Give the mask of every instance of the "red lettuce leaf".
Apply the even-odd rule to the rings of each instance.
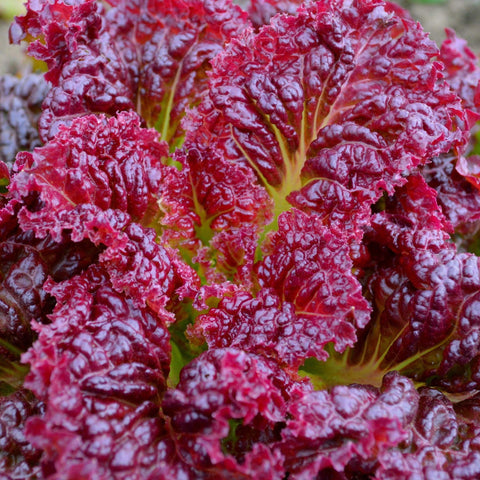
[[[87,240],[74,244],[70,242],[66,235],[56,241],[49,235],[37,239],[33,231],[23,231],[18,227],[17,216],[22,204],[12,199],[0,211],[0,388],[15,389],[21,386],[26,368],[20,364],[20,353],[26,350],[32,343],[36,336],[31,327],[31,321],[48,322],[47,316],[54,307],[54,299],[42,287],[49,276],[56,281],[61,281],[80,273],[87,268],[90,263],[96,261],[101,250]]]
[[[45,325],[36,325],[40,337],[23,358],[31,364],[32,369],[26,382],[39,398],[48,398],[48,389],[52,386],[51,377],[58,369],[67,368],[69,377],[93,393],[105,390],[105,394],[140,402],[147,399],[158,399],[159,392],[164,390],[169,368],[169,358],[168,333],[164,324],[164,319],[149,309],[135,307],[130,299],[115,292],[112,288],[106,272],[97,266],[91,266],[86,272],[69,280],[56,284],[50,281],[44,288],[56,298],[57,304],[54,311],[50,316],[52,323]],[[122,380],[126,382],[125,389],[119,388]],[[92,375],[92,369],[99,372],[97,376]],[[63,367],[57,364],[65,363],[68,358],[69,362]],[[92,356],[88,351],[97,352]]]
[[[352,465],[354,461],[374,462],[377,455],[399,445],[408,438],[408,424],[415,418],[418,402],[418,396],[411,381],[394,374],[385,377],[381,390],[364,385],[337,386],[328,391],[307,392],[296,401],[292,401],[288,408],[289,418],[282,433],[281,451],[286,457],[286,465],[292,479],[298,480],[319,477],[323,474],[327,476],[331,471],[340,473],[339,478],[354,478],[354,473],[374,473],[370,472],[356,472]],[[348,469],[353,473],[352,477],[340,475]]]
[[[463,148],[435,158],[422,169],[422,174],[426,179],[429,185],[438,192],[438,202],[441,206],[443,212],[454,228],[459,237],[458,242],[464,248],[468,248],[480,227],[478,213],[480,206],[480,198],[478,174],[478,155],[474,155],[477,150],[476,126],[472,125],[469,143]],[[469,109],[470,122],[477,120],[480,113],[480,70],[477,59],[464,40],[457,37],[453,30],[447,29],[447,39],[442,43],[439,59],[446,65],[445,76],[450,86],[460,97],[466,109]]]
[[[440,205],[445,216],[453,227],[459,238],[459,244],[467,248],[471,244],[480,228],[480,190],[471,183],[456,167],[460,157],[453,153],[449,155],[444,155],[435,158],[427,165],[422,170],[422,174],[430,186],[436,190],[438,204]]]
[[[373,231],[369,236],[375,262],[368,277],[368,296],[373,299],[373,320],[360,337],[359,344],[334,366],[322,365],[317,373],[321,378],[333,380],[337,368],[345,370],[345,365],[351,366],[345,376],[348,381],[365,381],[376,384],[386,371],[396,370],[418,381],[441,387],[447,391],[460,392],[478,388],[480,361],[478,346],[479,325],[478,306],[480,291],[480,259],[470,253],[457,253],[443,228],[445,224],[440,208],[435,203],[435,192],[418,176],[411,176],[407,184],[399,189],[386,205],[386,210],[374,216],[372,220]],[[425,210],[431,213],[421,215]]]
[[[47,289],[58,301],[49,325],[36,325],[40,337],[22,359],[32,367],[25,382],[45,403],[45,415],[30,418],[26,428],[27,436],[33,444],[44,450],[41,465],[55,470],[64,478],[89,477],[94,474],[106,478],[120,478],[129,472],[147,478],[151,469],[161,470],[162,452],[168,451],[168,444],[160,440],[166,435],[163,421],[159,415],[158,406],[166,387],[170,358],[169,337],[164,318],[146,307],[140,308],[124,295],[120,295],[113,290],[106,273],[98,267],[92,267],[82,275],[56,285],[50,283]]]
[[[39,200],[33,209],[22,208],[18,214],[21,228],[33,230],[39,237],[49,234],[56,240],[69,236],[73,243],[88,240],[104,250],[99,262],[108,270],[114,288],[119,292],[126,292],[140,306],[147,304],[157,312],[187,296],[194,298],[198,277],[179,257],[175,251],[157,244],[155,231],[141,225],[155,224],[161,211],[157,201],[163,187],[162,180],[175,168],[164,166],[161,159],[168,154],[165,143],[158,142],[156,131],[141,128],[138,116],[132,112],[120,112],[117,117],[110,117],[89,115],[75,120],[69,127],[62,127],[58,135],[47,144],[31,153],[24,152],[16,158],[18,171],[10,185],[10,193],[19,199],[38,191]]]
[[[35,229],[37,235],[45,234],[50,239],[49,233],[64,240],[61,247],[63,253],[82,251],[89,252],[93,249],[97,254],[82,263],[84,268],[98,259],[98,263],[107,270],[114,289],[131,297],[133,302],[140,307],[147,305],[156,312],[161,313],[174,321],[176,316],[166,311],[173,311],[185,298],[195,298],[199,285],[199,278],[195,271],[183,261],[175,250],[157,243],[155,231],[129,221],[129,217],[117,210],[100,211],[94,205],[82,205],[55,218],[45,214],[48,222],[36,219],[32,222],[28,220],[23,222],[26,226]],[[71,276],[54,277],[58,282]]]
[[[362,296],[361,285],[351,273],[352,265],[346,241],[323,225],[317,216],[310,216],[294,209],[280,216],[278,232],[273,233],[266,246],[264,259],[256,264],[255,282],[258,286],[253,295],[241,289],[235,292],[226,292],[217,307],[198,318],[191,333],[195,336],[205,338],[210,348],[226,347],[230,346],[274,358],[288,369],[296,370],[310,356],[324,361],[328,356],[323,346],[332,341],[339,352],[356,342],[356,329],[365,327],[370,318],[370,307]]]
[[[476,113],[480,115],[480,70],[477,57],[469,48],[466,41],[458,37],[452,29],[446,29],[447,38],[441,45],[439,58],[446,67],[444,75],[447,81],[454,91],[462,98],[464,106]]]
[[[410,436],[408,443],[398,450],[381,451],[378,457],[379,467],[376,472],[376,478],[391,480],[412,480],[416,478],[436,478],[444,480],[465,480],[475,478],[479,475],[480,446],[478,441],[479,435],[478,418],[475,418],[475,412],[478,408],[478,395],[469,399],[456,403],[452,403],[442,394],[437,390],[424,388],[419,390],[417,415],[411,425]]]
[[[186,297],[194,298],[199,287],[199,278],[193,269],[184,263],[176,251],[155,242],[156,235],[153,230],[144,228],[132,222],[124,231],[127,241],[123,244],[110,246],[100,255],[99,262],[108,272],[114,289],[118,292],[123,292],[132,299],[134,303],[140,307],[146,304],[156,312],[160,312],[171,317],[170,322],[176,318],[172,314],[167,314],[166,308],[172,310],[178,302]]]
[[[177,151],[174,157],[181,167],[181,171],[171,169],[166,176],[159,204],[165,213],[160,222],[166,227],[162,234],[164,241],[179,248],[185,256],[193,258],[201,267],[203,275],[213,282],[221,282],[227,279],[247,283],[251,282],[251,272],[261,227],[271,220],[271,200],[263,189],[255,183],[254,175],[248,167],[231,164],[213,151],[209,151],[208,162],[204,157],[206,145]]]
[[[292,396],[309,389],[308,384],[295,383],[274,363],[257,356],[233,349],[212,349],[194,360],[181,371],[180,382],[176,389],[167,391],[162,404],[165,414],[170,417],[172,430],[182,457],[190,464],[201,470],[207,470],[216,478],[248,478],[256,475],[270,480],[283,478],[285,473],[282,467],[283,458],[278,450],[271,448],[272,442],[280,440],[279,433],[286,414],[287,403]]]
[[[48,86],[41,75],[29,74],[19,78],[8,75],[0,76],[0,161],[4,162],[11,168],[19,151],[26,150],[30,151],[41,144],[37,126],[42,103],[48,91]]]
[[[24,425],[28,418],[34,415],[42,414],[44,407],[28,390],[19,390],[8,396],[0,396],[0,478],[3,480],[31,480],[41,478],[41,474],[39,466],[39,460],[41,455],[41,451],[31,445],[24,436]]]
[[[480,284],[479,272],[480,266],[478,259],[470,254],[457,254],[449,248],[436,254],[431,252],[412,252],[407,266],[395,261],[390,268],[380,269],[371,279],[371,289],[377,300],[377,321],[370,337],[365,340],[374,350],[377,338],[381,354],[378,366],[382,369],[397,369],[419,381],[427,381],[451,391],[463,391],[477,388],[479,380],[479,356],[477,339],[479,332],[478,307]]]
[[[132,112],[123,112],[112,118],[90,115],[76,120],[70,127],[61,129],[56,137],[44,146],[36,149],[31,153],[26,151],[18,155],[16,168],[20,170],[10,184],[10,192],[18,198],[38,191],[43,204],[38,211],[20,213],[20,219],[23,215],[31,222],[36,218],[40,225],[48,220],[44,217],[56,218],[82,204],[96,205],[100,210],[116,209],[129,214],[133,220],[147,225],[153,222],[158,213],[157,199],[160,191],[162,178],[167,167],[163,166],[162,159],[168,155],[167,145],[158,141],[156,131],[141,128],[138,116]]]
[[[370,319],[370,307],[362,296],[361,285],[351,272],[353,267],[347,243],[341,234],[324,226],[318,216],[305,214],[293,208],[279,217],[278,230],[269,237],[264,248],[264,259],[256,265],[256,277],[260,288],[272,288],[283,301],[294,303],[296,315],[309,317],[310,323],[317,314],[336,338],[337,348],[342,350],[352,342],[351,338],[345,341],[342,337],[349,330],[348,323],[362,329]]]
[[[437,252],[442,249],[453,248],[453,245],[448,246],[449,235],[452,231],[452,226],[445,217],[437,199],[437,192],[429,186],[421,175],[413,174],[408,177],[404,186],[398,188],[394,196],[385,199],[385,208],[383,212],[372,216],[373,232],[374,230],[373,241],[383,246],[387,246],[393,252],[400,255],[420,249],[429,249]],[[372,238],[367,236],[367,242]]]
[[[49,71],[45,77],[54,85],[45,101],[40,124],[42,137],[45,141],[53,137],[61,124],[70,123],[72,118],[90,113],[114,114],[120,110],[136,110],[149,126],[154,126],[162,133],[162,138],[172,144],[180,142],[183,135],[180,122],[186,108],[198,102],[207,80],[206,73],[210,67],[209,62],[222,48],[226,42],[246,28],[247,24],[246,14],[229,0],[211,1],[204,0],[170,1],[109,1],[113,8],[104,9],[98,1],[68,2],[58,0],[41,5],[32,1],[27,1],[27,15],[17,18],[11,29],[11,39],[17,43],[24,39],[30,40],[29,53],[36,58],[47,62]]]
[[[480,454],[478,418],[478,395],[464,401],[453,403],[436,389],[426,388],[415,390],[412,381],[395,373],[389,373],[384,379],[380,389],[364,385],[337,386],[328,391],[309,392],[289,404],[289,418],[282,432],[281,450],[287,459],[286,466],[292,479],[329,478],[341,479],[368,478],[395,480],[413,480],[418,478],[450,480],[457,479],[472,479],[477,477]]]
[[[214,59],[208,94],[187,118],[184,126],[188,131],[185,148],[195,149],[202,154],[201,165],[206,165],[220,156],[236,168],[250,169],[275,203],[274,218],[291,206],[320,215],[327,225],[336,226],[361,239],[363,226],[369,223],[371,205],[386,191],[393,192],[394,186],[402,184],[404,172],[463,142],[466,123],[460,100],[441,79],[441,65],[432,61],[439,51],[416,23],[398,16],[381,1],[364,1],[346,2],[338,0],[334,2],[322,1],[304,5],[295,16],[278,16],[256,34],[249,32],[232,42]],[[198,171],[192,169],[193,183],[199,183],[205,169]]]
[[[65,239],[59,243],[52,241],[51,237],[36,239],[32,231],[26,232],[17,232],[0,242],[0,275],[1,281],[0,308],[2,320],[1,338],[23,350],[31,344],[32,334],[30,327],[30,320],[45,321],[45,315],[51,311],[52,305],[51,297],[43,289],[43,285],[49,275],[58,282],[81,272],[93,261],[98,257],[100,251],[87,241],[76,244],[72,244]]]
[[[272,17],[278,13],[291,14],[295,14],[299,6],[303,3],[299,0],[251,0],[248,10],[252,24],[257,28],[269,23]]]

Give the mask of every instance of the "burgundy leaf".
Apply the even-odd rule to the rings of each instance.
[[[447,37],[441,46],[439,59],[443,62],[446,67],[445,75],[446,79],[455,92],[461,97],[466,108],[470,109],[480,115],[480,68],[478,64],[478,59],[468,46],[466,41],[458,37],[452,29],[447,28],[446,33]]]
[[[264,249],[264,259],[256,266],[258,282],[261,288],[272,288],[283,301],[294,303],[296,315],[308,317],[308,322],[313,323],[316,315],[319,324],[333,335],[339,352],[354,341],[347,332],[353,327],[363,328],[370,319],[370,307],[362,295],[361,286],[351,272],[353,266],[345,239],[337,232],[322,225],[321,219],[315,215],[308,215],[294,209],[279,216],[278,231],[271,235]]]
[[[449,155],[443,155],[434,159],[422,169],[422,174],[430,186],[437,191],[439,205],[440,205],[445,216],[452,225],[457,233],[466,238],[466,243],[468,244],[469,237],[473,237],[480,228],[480,191],[459,172],[456,167],[458,156],[453,153]]]
[[[472,149],[475,149],[478,141],[475,134],[476,128],[473,124],[477,120],[480,113],[480,69],[478,65],[478,60],[463,39],[458,38],[453,30],[446,29],[447,38],[442,44],[439,58],[446,66],[446,78],[451,87],[460,97],[465,107],[471,111],[468,115],[472,124],[471,135],[465,139],[470,142],[458,151],[454,151],[436,158],[421,170],[429,185],[438,192],[438,201],[445,215],[451,223],[460,238],[458,243],[468,248],[479,227],[479,218],[478,214],[480,203],[478,161],[478,155],[473,154]]]
[[[15,196],[23,196],[38,190],[44,207],[39,211],[31,212],[27,215],[30,221],[36,217],[48,216],[56,218],[82,204],[96,205],[100,210],[117,209],[129,214],[133,219],[147,225],[153,221],[158,213],[157,199],[160,191],[162,178],[166,168],[162,163],[162,158],[168,155],[166,144],[158,142],[156,131],[141,128],[138,116],[130,111],[111,118],[91,115],[78,119],[69,127],[62,128],[54,139],[44,146],[36,149],[33,153],[23,152],[17,159],[17,169],[21,169],[12,182],[10,190]]]
[[[59,475],[74,479],[75,475],[88,477],[93,474],[108,478],[118,478],[130,471],[138,476],[152,468],[147,457],[159,454],[167,446],[158,442],[166,434],[158,409],[159,402],[166,388],[166,380],[169,370],[170,353],[169,336],[163,319],[147,307],[139,308],[126,296],[121,296],[113,290],[106,274],[102,269],[92,267],[84,274],[56,285],[50,283],[47,290],[56,297],[57,303],[49,325],[36,325],[40,337],[22,359],[32,367],[25,384],[45,401],[46,408],[44,416],[31,418],[27,426],[27,435],[33,444],[44,450],[42,465],[53,464]]]
[[[281,451],[287,458],[286,464],[291,478],[297,480],[321,477],[338,479],[369,478],[395,480],[413,480],[418,478],[447,480],[476,478],[478,474],[479,447],[478,438],[478,396],[454,404],[437,390],[425,387],[417,391],[410,380],[395,373],[389,373],[384,379],[380,389],[364,385],[336,386],[329,391],[308,392],[289,405],[290,419],[282,433]]]
[[[165,311],[165,307],[173,307],[176,301],[182,300],[186,297],[194,298],[199,286],[198,277],[193,269],[185,264],[174,250],[157,244],[155,240],[155,232],[150,229],[145,229],[133,222],[125,230],[125,234],[128,239],[125,244],[111,246],[104,251],[100,257],[100,263],[108,272],[114,289],[119,292],[124,292],[140,307],[146,304],[153,310],[173,317]]]
[[[246,478],[258,475],[269,480],[284,478],[282,454],[268,445],[280,439],[279,433],[286,414],[287,402],[292,396],[309,389],[308,384],[301,384],[293,381],[274,363],[257,356],[234,349],[216,349],[206,352],[192,362],[182,371],[178,387],[166,393],[163,403],[163,410],[171,419],[172,428],[182,455],[188,463],[201,470],[205,469],[224,478]]]
[[[254,296],[243,289],[233,293],[227,291],[216,308],[199,317],[192,331],[193,335],[205,338],[211,348],[231,346],[277,359],[289,369],[296,370],[304,360],[311,356],[324,361],[328,356],[324,348],[327,343],[333,342],[337,351],[344,351],[347,346],[353,346],[356,340],[356,329],[365,327],[369,320],[370,307],[362,295],[360,284],[351,273],[352,265],[345,240],[322,225],[320,218],[294,210],[281,215],[279,221],[279,231],[273,234],[265,250],[265,259],[256,265],[256,280],[260,288]]]
[[[385,211],[374,216],[372,222],[375,232],[370,248],[377,251],[377,260],[368,280],[369,295],[374,301],[374,320],[365,332],[357,348],[350,351],[347,363],[357,364],[359,376],[365,375],[372,381],[386,371],[397,370],[419,381],[441,386],[448,391],[466,391],[477,387],[479,379],[479,324],[478,307],[480,291],[480,259],[474,255],[466,253],[458,253],[443,229],[445,225],[439,207],[435,205],[435,192],[424,184],[422,177],[411,176],[408,184],[403,187],[387,202]],[[421,216],[418,212],[430,212]]]
[[[398,446],[409,437],[407,431],[409,422],[415,417],[418,403],[418,396],[411,381],[395,374],[385,377],[381,391],[366,385],[335,386],[329,391],[307,392],[300,398],[289,405],[289,420],[282,434],[281,449],[287,459],[287,468],[292,479],[298,480],[318,477],[332,470],[341,474],[346,469],[347,465],[356,459],[367,460],[374,460],[378,452],[390,451],[391,447]]]
[[[35,335],[31,328],[31,321],[47,322],[47,316],[52,310],[55,301],[42,287],[49,276],[56,281],[61,281],[80,273],[93,261],[97,260],[100,250],[87,240],[73,245],[65,235],[55,242],[49,235],[37,239],[33,231],[22,231],[17,224],[17,214],[22,205],[13,199],[0,210],[0,362],[2,369],[0,380],[6,381],[13,387],[18,387],[17,381],[21,383],[23,379],[22,368],[17,372],[20,376],[16,380],[14,371],[10,372],[10,378],[6,378],[9,369],[8,364],[19,360],[19,353],[26,350],[33,342]]]
[[[316,212],[328,225],[337,226],[359,239],[370,217],[370,207],[385,190],[392,192],[394,187],[403,183],[404,172],[465,141],[463,130],[468,127],[459,99],[440,78],[441,65],[431,61],[438,53],[436,47],[416,23],[399,16],[381,1],[337,1],[307,3],[293,16],[278,16],[256,34],[249,32],[232,42],[214,59],[208,95],[188,117],[184,127],[188,130],[186,148],[201,153],[201,161],[193,160],[203,166],[219,158],[233,169],[251,169],[258,183],[264,187],[274,202],[274,218],[293,205],[302,210]],[[199,171],[192,168],[192,184],[199,184],[206,167]],[[222,189],[223,181],[215,187]]]
[[[42,103],[48,91],[48,86],[41,75],[29,74],[20,79],[9,75],[0,76],[0,161],[5,162],[10,168],[13,164],[17,153],[23,150],[31,150],[41,144],[39,137],[37,125]]]
[[[451,402],[437,390],[424,388],[419,391],[418,408],[417,416],[412,423],[408,442],[399,449],[380,452],[378,457],[379,467],[374,478],[392,480],[412,480],[416,478],[433,478],[443,480],[469,480],[477,477],[480,472],[479,468],[480,452],[478,441],[479,430],[478,423],[470,416],[478,407],[478,398],[474,397],[457,403]]]
[[[34,397],[31,392],[24,390],[20,390],[8,396],[0,396],[0,477],[3,480],[30,480],[42,478],[39,462],[41,454],[41,451],[32,446],[26,439],[23,431],[26,420],[33,415],[40,415],[43,411],[43,404]]]
[[[376,243],[385,246],[398,254],[419,249],[427,249],[438,251],[444,248],[448,249],[447,242],[452,231],[452,227],[445,217],[437,199],[438,193],[427,184],[422,176],[414,174],[408,177],[405,185],[397,189],[395,195],[385,199],[385,210],[379,214],[372,216],[372,221],[374,232],[374,239]]]
[[[68,2],[56,0],[42,5],[32,1],[27,1],[27,15],[17,18],[11,29],[11,39],[17,43],[26,38],[34,40],[29,47],[29,53],[38,59],[46,61],[49,67],[46,77],[54,85],[46,99],[40,123],[42,136],[45,141],[53,137],[61,124],[70,123],[72,118],[90,113],[103,112],[112,115],[121,110],[136,110],[149,126],[155,126],[165,139],[173,144],[181,141],[183,134],[180,123],[186,108],[198,102],[207,80],[206,73],[210,67],[209,62],[222,48],[225,43],[247,27],[246,14],[229,0],[148,1],[110,0],[112,8],[104,9],[98,1]]]
[[[278,13],[295,14],[302,2],[298,0],[251,0],[248,10],[252,24],[257,28],[269,23],[272,17]]]
[[[183,254],[192,258],[201,266],[206,278],[212,281],[222,282],[228,279],[247,283],[251,281],[251,271],[258,242],[260,228],[271,219],[271,200],[263,189],[255,184],[254,176],[248,167],[230,164],[214,152],[210,152],[209,162],[205,160],[199,149],[193,148],[175,152],[174,159],[181,164],[181,171],[170,170],[166,177],[160,200],[160,204],[165,214],[160,221],[166,228],[162,236],[167,243],[179,247]]]

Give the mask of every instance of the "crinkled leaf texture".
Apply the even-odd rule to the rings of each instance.
[[[347,346],[353,346],[356,340],[356,329],[365,327],[370,318],[370,307],[362,295],[361,285],[351,273],[352,264],[347,243],[339,234],[323,225],[319,217],[293,209],[279,216],[279,231],[272,234],[266,247],[264,259],[255,265],[255,278],[258,289],[254,294],[241,289],[233,293],[227,291],[217,307],[197,319],[192,334],[205,338],[211,348],[231,346],[275,358],[288,369],[296,370],[310,356],[324,361],[328,356],[324,349],[326,343],[333,342],[337,351],[344,351]]]
[[[477,57],[468,46],[466,41],[458,37],[452,29],[446,29],[447,39],[441,44],[440,55],[440,59],[445,66],[445,76],[449,84],[452,88],[462,99],[465,107],[477,113],[480,113],[480,70]]]
[[[365,385],[337,386],[330,391],[308,392],[289,405],[289,419],[282,433],[282,451],[286,457],[287,468],[294,480],[314,478],[321,472],[337,471],[341,475],[350,463],[365,461],[366,464],[374,462],[377,452],[389,451],[389,447],[395,447],[408,438],[408,423],[414,419],[418,401],[415,389],[411,381],[394,374],[385,378],[381,390]]]
[[[281,451],[287,459],[286,465],[292,479],[305,480],[316,478],[374,478],[380,480],[411,480],[420,478],[449,480],[458,479],[472,480],[478,476],[480,454],[478,418],[478,396],[453,404],[441,393],[434,389],[424,388],[417,391],[410,380],[395,373],[389,373],[384,379],[380,390],[366,385],[337,386],[328,391],[308,392],[289,405],[289,419],[282,433]]]
[[[186,255],[190,255],[201,267],[209,281],[214,282],[234,279],[239,283],[249,283],[261,226],[271,220],[271,200],[263,189],[255,184],[253,172],[247,167],[240,165],[233,165],[214,152],[207,163],[196,148],[186,151],[177,150],[174,157],[181,167],[181,171],[171,169],[166,177],[159,203],[165,214],[160,221],[166,228],[162,235],[166,242],[180,248]]]
[[[14,177],[9,188],[11,194],[20,200],[37,191],[39,200],[34,208],[22,207],[17,214],[21,228],[34,231],[39,238],[49,235],[58,242],[67,236],[74,242],[90,241],[104,250],[99,261],[109,271],[114,289],[129,294],[141,307],[147,303],[156,311],[164,310],[168,302],[193,296],[199,279],[194,271],[183,262],[175,251],[156,242],[156,232],[141,225],[154,224],[159,212],[157,200],[161,192],[163,178],[174,168],[163,165],[162,159],[168,154],[166,144],[157,140],[158,135],[155,130],[141,128],[138,115],[133,112],[121,112],[115,117],[89,115],[74,120],[70,126],[60,128],[58,135],[44,146],[18,155],[16,166],[19,171]]]
[[[8,195],[0,197],[0,299],[9,341],[23,351],[37,338],[21,359],[31,366],[24,385],[36,395],[31,411],[0,418],[1,458],[8,475],[31,470],[48,479],[272,479],[352,478],[468,480],[480,476],[479,384],[480,377],[479,330],[480,263],[475,255],[456,251],[448,236],[463,223],[474,222],[475,206],[458,213],[458,223],[443,209],[430,174],[444,158],[457,159],[452,191],[465,192],[464,207],[479,187],[477,161],[467,145],[478,102],[478,69],[466,46],[451,33],[440,53],[417,24],[398,8],[379,0],[323,0],[303,4],[295,15],[279,15],[256,31],[246,28],[247,16],[227,0],[155,1],[110,0],[108,6],[92,1],[31,1],[10,32],[15,41],[29,36],[31,54],[47,62],[51,87],[40,123],[45,146],[18,155],[13,170],[0,162],[1,185],[11,182]],[[172,362],[172,349],[189,348],[183,329],[188,322],[191,338],[207,341],[208,351],[193,346]],[[20,412],[19,392],[0,400],[0,411]],[[269,17],[268,9],[294,8],[294,2],[267,1],[258,16]],[[196,265],[204,284],[199,291],[199,277],[179,256]],[[188,131],[185,147],[166,158],[182,140],[184,129]],[[440,390],[464,395],[453,403]],[[180,127],[181,117],[188,106],[195,106]],[[192,298],[201,315],[185,305]],[[445,62],[445,84],[437,58]],[[416,390],[413,380],[430,386]]]
[[[40,131],[44,141],[52,138],[58,130],[59,125],[71,122],[72,118],[85,114],[103,112],[111,115],[120,110],[136,110],[149,126],[156,126],[163,138],[173,145],[181,140],[183,132],[179,124],[186,108],[197,103],[206,83],[206,72],[210,67],[209,62],[229,40],[247,27],[247,14],[228,0],[184,0],[180,1],[110,0],[111,8],[103,8],[100,3],[90,0],[83,2],[57,0],[40,4],[33,1],[27,1],[27,15],[17,18],[11,28],[10,37],[17,43],[26,38],[32,41],[28,51],[35,58],[46,61],[49,68],[46,78],[54,85],[45,101],[40,122]]]
[[[90,115],[77,119],[70,126],[61,128],[56,137],[45,145],[31,152],[23,152],[17,156],[16,167],[19,171],[10,185],[10,192],[17,197],[26,196],[32,192],[39,192],[44,207],[31,213],[24,209],[19,215],[21,224],[24,229],[47,225],[55,220],[61,225],[62,216],[74,219],[78,213],[68,214],[78,206],[88,204],[103,210],[116,209],[129,215],[132,219],[145,225],[152,223],[158,213],[157,200],[165,170],[169,168],[164,166],[161,160],[168,155],[168,148],[164,142],[159,142],[157,131],[140,127],[140,118],[133,112],[120,112],[117,116],[108,118],[103,115]]]
[[[284,478],[285,471],[294,480],[309,480],[313,478],[370,478],[395,480],[421,478],[469,479],[476,478],[479,456],[478,395],[454,404],[438,391],[430,388],[416,390],[411,380],[393,372],[386,375],[380,388],[367,385],[336,386],[329,390],[313,391],[308,383],[294,382],[283,374],[274,363],[233,348],[209,350],[183,369],[178,387],[166,393],[163,403],[164,412],[170,417],[172,432],[183,459],[201,471],[206,470],[215,478],[251,478],[255,476],[270,479]]]
[[[10,75],[0,76],[0,161],[4,162],[11,168],[19,151],[25,150],[29,151],[41,144],[37,127],[38,120],[40,115],[42,103],[49,89],[48,84],[40,74],[28,74],[19,79]]]
[[[336,0],[307,3],[300,7],[296,16],[281,15],[255,33],[249,31],[231,42],[213,61],[208,94],[186,119],[184,124],[187,131],[185,149],[195,153],[187,155],[194,191],[211,162],[218,163],[218,158],[234,171],[250,169],[258,186],[263,187],[273,201],[275,219],[292,205],[304,211],[317,213],[328,226],[336,226],[358,240],[363,236],[363,227],[369,223],[371,205],[377,201],[385,190],[392,193],[394,187],[403,183],[406,171],[463,142],[468,124],[460,100],[440,77],[442,66],[432,60],[439,52],[418,24],[398,15],[382,1]],[[229,175],[216,185],[217,191],[227,187]],[[202,203],[202,195],[195,196]]]
[[[117,478],[135,475],[131,478],[148,478],[152,470],[159,469],[165,475],[178,473],[181,469],[180,462],[170,466],[171,444],[161,440],[165,433],[164,423],[157,407],[166,388],[170,357],[169,337],[164,318],[147,307],[139,308],[129,298],[114,291],[105,271],[98,267],[92,267],[82,275],[55,285],[51,282],[47,289],[58,301],[49,325],[36,325],[40,337],[22,359],[31,364],[31,370],[25,383],[45,404],[45,414],[29,420],[26,429],[28,440],[43,450],[42,465],[50,470],[49,478]]]
[[[460,402],[451,403],[443,394],[434,389],[423,388],[418,391],[418,406],[416,418],[411,425],[410,438],[406,448],[381,452],[378,458],[379,466],[375,478],[379,479],[398,480],[420,478],[436,478],[444,480],[468,480],[476,478],[480,475],[480,454],[478,416],[479,399],[478,394]]]
[[[166,393],[162,406],[164,411],[171,419],[171,428],[181,455],[190,464],[201,470],[211,472],[213,478],[264,478],[268,480],[281,480],[284,476],[283,457],[273,443],[280,440],[279,432],[283,426],[289,400],[294,396],[310,389],[309,383],[294,382],[277,364],[262,357],[233,348],[209,350],[194,360],[182,370],[178,387]]]
[[[445,230],[447,223],[436,201],[436,194],[421,177],[412,175],[387,203],[384,211],[375,215],[372,220],[372,230],[368,236],[374,260],[367,278],[368,294],[373,300],[374,309],[371,323],[359,336],[360,342],[340,359],[339,355],[313,370],[325,384],[337,383],[336,377],[342,370],[345,383],[355,382],[379,384],[385,372],[397,370],[419,382],[438,386],[449,392],[468,392],[478,388],[480,379],[479,328],[480,258],[470,253],[458,253]]]
[[[295,14],[298,8],[303,2],[296,0],[251,0],[250,4],[248,7],[248,12],[253,25],[257,28],[269,23],[272,17],[277,14],[282,13]]]
[[[16,389],[21,386],[25,372],[25,366],[19,366],[20,353],[29,348],[35,338],[35,334],[31,328],[31,320],[42,323],[48,322],[47,315],[53,310],[54,300],[43,288],[43,284],[49,276],[56,281],[64,280],[82,272],[91,263],[96,261],[101,250],[87,240],[74,244],[64,234],[55,242],[49,234],[41,238],[36,238],[33,231],[22,231],[18,224],[18,211],[25,205],[15,200],[9,200],[0,211],[0,391],[5,387]]]
[[[154,230],[144,228],[137,224],[133,223],[126,227],[123,233],[126,242],[119,245],[110,246],[100,255],[99,262],[108,271],[113,287],[119,292],[125,293],[140,307],[146,304],[156,312],[160,312],[169,317],[171,322],[175,320],[175,316],[166,310],[173,310],[178,303],[186,298],[194,298],[197,292],[199,280],[194,270],[183,262],[175,250],[163,246],[157,243]]]
[[[478,140],[476,132],[479,128],[472,124],[471,136],[466,139],[470,142],[463,148],[435,158],[421,170],[429,185],[438,192],[438,200],[443,212],[452,225],[459,237],[458,242],[462,248],[469,248],[469,244],[474,243],[476,234],[480,227],[480,188],[479,175]],[[477,58],[462,39],[458,38],[452,30],[447,29],[447,38],[442,44],[439,58],[445,65],[445,75],[449,84],[461,98],[464,106],[470,111],[471,122],[478,120],[480,112],[480,69]]]
[[[39,464],[39,460],[41,455],[41,451],[33,447],[26,439],[24,435],[24,426],[27,419],[34,415],[38,415],[43,413],[43,404],[34,397],[32,393],[27,390],[23,389],[15,392],[8,396],[0,396],[0,478],[3,480],[30,480],[41,478]]]
[[[458,234],[465,238],[467,245],[469,242],[469,237],[474,237],[480,226],[480,190],[471,183],[457,170],[456,165],[459,159],[458,155],[450,154],[434,158],[431,162],[422,169],[422,174],[430,186],[437,191],[438,202],[441,207],[444,214]]]

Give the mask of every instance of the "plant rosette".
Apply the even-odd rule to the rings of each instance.
[[[229,0],[27,0],[25,14],[15,18],[10,29],[10,41],[23,44],[44,71],[19,78],[0,78],[0,414],[0,479],[18,479],[277,479],[473,480],[480,478],[480,172],[477,121],[480,117],[480,71],[476,56],[451,29],[439,48],[405,10],[384,0],[252,1],[244,10]]]

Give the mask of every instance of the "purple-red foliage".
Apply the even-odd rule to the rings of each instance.
[[[45,75],[0,81],[0,480],[23,478],[57,480],[265,480],[362,479],[393,480],[477,480],[480,476],[480,262],[479,257],[480,165],[476,122],[480,114],[480,71],[477,58],[451,29],[440,50],[408,13],[384,0],[252,1],[246,12],[228,0],[27,0],[25,15],[13,21],[11,40],[29,42],[28,53],[44,63]]]
[[[103,112],[112,115],[121,110],[136,110],[149,126],[156,126],[164,139],[174,144],[182,139],[183,132],[180,123],[186,108],[198,103],[201,92],[205,89],[210,60],[223,48],[224,44],[247,27],[247,14],[228,0],[148,1],[110,0],[111,9],[93,0],[68,2],[63,0],[41,3],[28,0],[27,14],[16,19],[10,30],[11,39],[17,43],[26,38],[30,39],[29,53],[37,59],[45,61],[49,70],[45,77],[52,83],[52,88],[46,97],[40,122],[40,132],[44,141],[53,138],[62,124],[69,124],[73,118],[87,114]]]
[[[33,446],[25,437],[24,430],[25,423],[31,416],[42,414],[44,410],[42,402],[38,401],[30,391],[21,389],[7,396],[0,396],[0,480],[22,480],[41,478],[39,462],[41,455],[41,451]]]

